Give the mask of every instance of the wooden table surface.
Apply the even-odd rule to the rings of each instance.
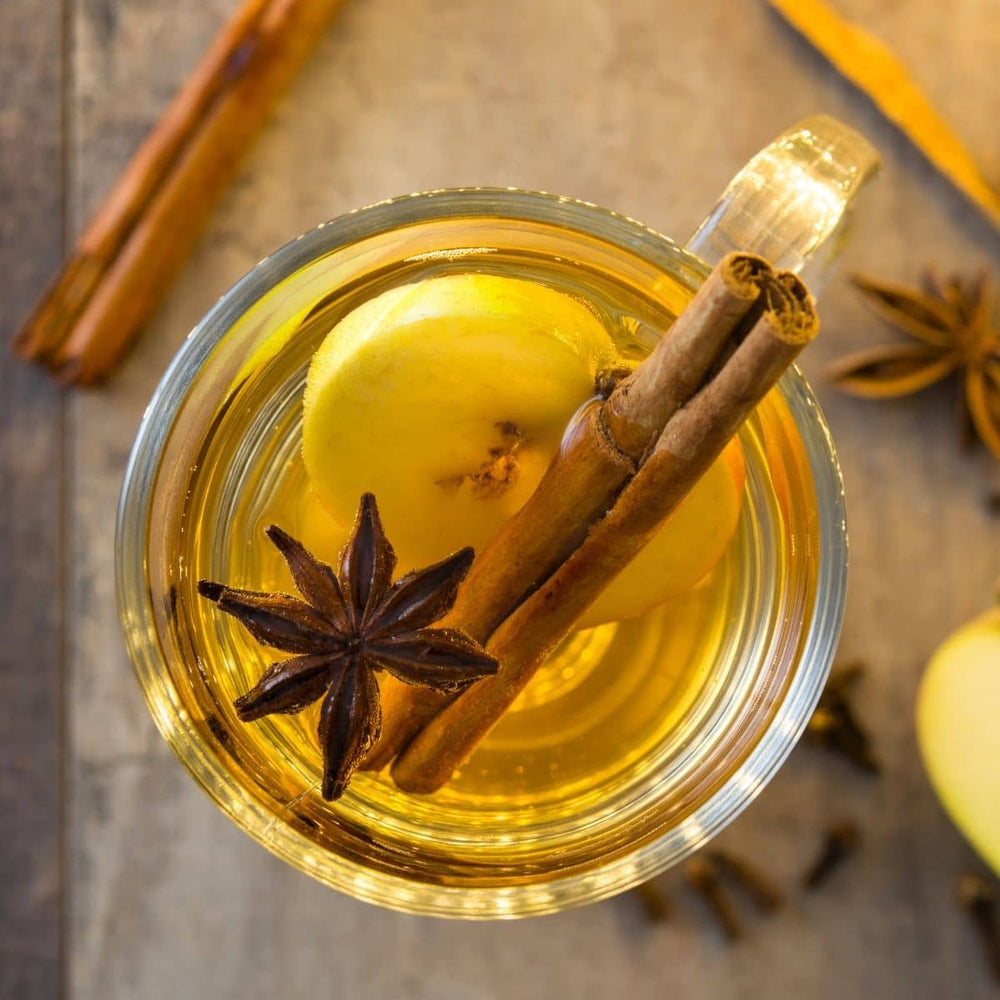
[[[504,0],[350,0],[251,154],[157,318],[115,380],[100,392],[63,392],[35,370],[0,357],[0,996],[98,998],[339,996],[447,1000],[578,998],[979,998],[995,995],[970,927],[954,905],[954,878],[982,867],[942,814],[919,765],[912,723],[916,684],[930,653],[949,631],[985,607],[1000,567],[1000,521],[988,514],[983,497],[1000,485],[997,462],[957,452],[951,389],[885,406],[846,399],[818,387],[844,463],[853,548],[842,656],[870,662],[860,712],[875,732],[885,774],[875,781],[802,747],[759,799],[723,836],[725,846],[758,860],[791,895],[781,915],[753,922],[748,941],[727,947],[700,904],[678,888],[673,922],[649,927],[633,895],[549,918],[477,926],[398,915],[337,895],[278,862],[229,823],[185,774],[152,726],[126,659],[116,617],[112,564],[115,507],[124,464],[146,400],[185,333],[222,292],[265,253],[306,228],[355,206],[411,190],[466,184],[498,184],[557,191],[614,207],[680,239],[691,232],[731,174],[761,145],[801,116],[826,110],[868,134],[885,155],[885,174],[866,202],[843,268],[823,294],[824,335],[804,360],[807,376],[843,352],[889,336],[865,311],[843,276],[853,268],[911,282],[924,264],[1000,270],[1000,239],[876,111],[757,0]],[[6,339],[172,93],[232,8],[236,0],[3,0],[0,4],[0,327]],[[893,45],[996,183],[1000,181],[1000,24],[994,0],[835,0],[836,7]],[[860,856],[814,898],[794,889],[826,822],[855,816],[866,837]]]

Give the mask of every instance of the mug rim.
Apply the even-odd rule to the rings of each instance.
[[[417,222],[466,216],[547,222],[598,237],[651,261],[686,271],[694,284],[709,274],[707,265],[673,240],[625,215],[571,197],[508,187],[465,187],[416,192],[355,209],[299,235],[259,262],[222,295],[189,334],[159,382],[146,409],[126,467],[118,509],[115,554],[118,606],[130,660],[155,724],[188,771],[232,821],[270,851],[300,870],[306,870],[291,849],[304,837],[291,829],[286,839],[264,836],[251,810],[233,808],[234,779],[211,753],[182,754],[179,742],[197,740],[197,734],[178,725],[180,706],[171,702],[172,714],[154,697],[155,672],[168,673],[152,612],[146,566],[150,513],[161,454],[188,393],[209,358],[237,320],[265,294],[302,267],[345,246]],[[587,872],[560,875],[539,886],[486,887],[412,882],[338,857],[338,876],[310,870],[320,880],[359,899],[407,912],[468,918],[524,916],[580,905],[622,892],[664,870],[666,856],[672,863],[693,852],[735,818],[756,797],[794,748],[820,695],[837,646],[846,600],[847,541],[843,486],[833,441],[819,406],[802,374],[793,366],[778,383],[801,440],[814,486],[817,506],[819,562],[812,622],[782,702],[748,754],[716,791],[675,827],[622,857]]]

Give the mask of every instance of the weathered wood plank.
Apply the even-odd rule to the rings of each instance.
[[[154,815],[193,831],[198,829],[197,810],[211,811],[196,792],[190,809],[176,809],[172,782],[184,780],[171,754],[152,727],[124,652],[114,593],[114,525],[121,474],[142,412],[171,355],[200,314],[227,285],[215,271],[203,292],[178,308],[176,300],[168,302],[116,379],[101,391],[74,394],[69,402],[68,449],[72,456],[72,499],[69,516],[73,526],[68,600],[69,698],[73,738],[68,801],[69,876],[73,887],[69,932],[72,945],[67,976],[72,997],[142,996],[148,990],[124,952],[139,935],[151,942],[160,935],[145,922],[173,924],[179,909],[155,899],[165,871],[163,851],[172,852],[172,834],[157,836],[149,824]],[[76,0],[73,9],[75,128],[72,138],[71,217],[74,230],[80,229],[234,5],[233,0],[152,4],[140,0]],[[166,987],[172,976],[163,974],[153,992]],[[136,902],[135,893],[148,894],[149,905]],[[187,962],[170,948],[173,962]]]
[[[821,393],[842,453],[855,548],[843,653],[871,660],[861,709],[875,731],[887,774],[875,783],[803,748],[722,842],[758,860],[792,895],[788,912],[754,924],[752,943],[726,948],[695,901],[677,888],[674,925],[645,928],[630,898],[538,921],[485,926],[437,922],[392,914],[334,895],[273,860],[224,821],[172,760],[147,719],[121,649],[111,587],[113,511],[124,456],[148,394],[182,335],[226,285],[268,250],[321,218],[402,191],[465,183],[497,183],[556,190],[615,206],[681,238],[692,230],[738,163],[793,120],[823,108],[873,136],[887,156],[886,178],[870,198],[847,264],[907,279],[929,258],[963,267],[1000,255],[996,240],[862,100],[758,5],[705,0],[696,9],[646,0],[487,4],[469,0],[359,0],[347,6],[252,155],[158,319],[112,387],[72,401],[73,573],[71,577],[73,994],[79,998],[301,995],[329,985],[339,993],[376,998],[596,997],[677,995],[698,998],[987,997],[993,994],[972,936],[952,904],[952,878],[976,862],[933,800],[916,756],[911,719],[920,666],[947,631],[983,606],[1000,562],[1000,531],[980,504],[989,466],[954,453],[945,394],[880,407]],[[166,7],[137,0],[80,0],[75,28],[78,79],[74,201],[77,221],[96,201],[233,2],[185,0]],[[843,10],[889,38],[902,26],[906,58],[985,87],[964,53],[994,66],[1000,57],[990,0],[954,0],[950,35],[907,28],[935,16],[930,0],[917,0],[896,11],[870,0],[845,0]],[[859,858],[814,900],[793,891],[827,821],[844,814],[857,816],[867,838]],[[823,301],[825,334],[805,364],[814,376],[831,357],[884,334],[839,279]],[[993,141],[977,109],[949,89],[949,74],[933,69],[923,81],[986,156]]]
[[[5,343],[60,260],[62,248],[62,4],[55,1],[42,7],[20,3],[0,5],[0,287],[0,566],[0,704],[3,708],[0,730],[0,997],[56,997],[60,987],[62,877],[59,797],[62,778],[61,659],[63,541],[61,512],[63,487],[62,394],[41,374],[12,359]]]

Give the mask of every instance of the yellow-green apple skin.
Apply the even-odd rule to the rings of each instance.
[[[635,616],[694,587],[719,561],[728,547],[736,530],[740,516],[745,479],[745,462],[741,446],[733,440],[644,548],[601,594],[579,622],[584,628]]]
[[[577,299],[536,282],[487,274],[458,274],[432,278],[384,292],[346,315],[324,340],[311,362],[304,398],[303,456],[313,492],[336,524],[350,526],[362,492],[375,493],[386,529],[404,567],[427,565],[468,544],[480,551],[502,523],[528,499],[558,447],[566,426],[579,407],[594,395],[595,374],[620,362],[612,339],[599,317]],[[633,615],[696,584],[721,557],[736,526],[743,489],[743,454],[736,443],[714,465],[636,562],[604,593],[584,625]]]
[[[1000,607],[963,626],[944,642],[934,654],[921,681],[917,704],[917,734],[923,759],[932,785],[951,818],[992,869],[1000,875],[1000,697]]]
[[[304,402],[303,455],[313,489],[336,521],[351,524],[361,493],[375,492],[388,536],[404,561],[424,566],[467,544],[480,549],[500,524],[524,503],[541,477],[571,416],[594,392],[594,376],[617,359],[612,339],[597,316],[576,299],[534,282],[482,274],[460,274],[434,278],[386,292],[348,314],[325,340],[311,362]],[[501,466],[491,475],[482,471],[500,458]],[[512,452],[508,470],[501,463],[507,452]]]

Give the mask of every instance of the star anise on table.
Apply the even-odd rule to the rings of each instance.
[[[319,732],[324,764],[322,795],[327,800],[339,799],[359,764],[381,733],[381,709],[376,673],[384,670],[404,682],[452,692],[498,670],[498,664],[479,644],[458,630],[428,627],[452,608],[459,586],[471,566],[474,552],[468,547],[425,569],[408,573],[392,584],[396,557],[382,527],[374,495],[363,495],[353,533],[341,556],[339,573],[310,554],[303,545],[273,524],[266,533],[285,559],[301,597],[241,590],[205,580],[198,582],[199,593],[239,620],[259,643],[296,655],[269,667],[254,688],[234,702],[239,718],[246,723],[274,713],[296,713],[322,697]]]
[[[829,368],[826,375],[837,388],[862,397],[889,398],[907,395],[921,390],[956,372],[960,379],[960,399],[964,429],[973,431],[994,455],[1000,459],[1000,329],[994,321],[995,290],[985,274],[970,278],[955,275],[943,281],[928,271],[919,289],[856,275],[853,282],[876,313],[913,340],[876,346],[846,357]]]

